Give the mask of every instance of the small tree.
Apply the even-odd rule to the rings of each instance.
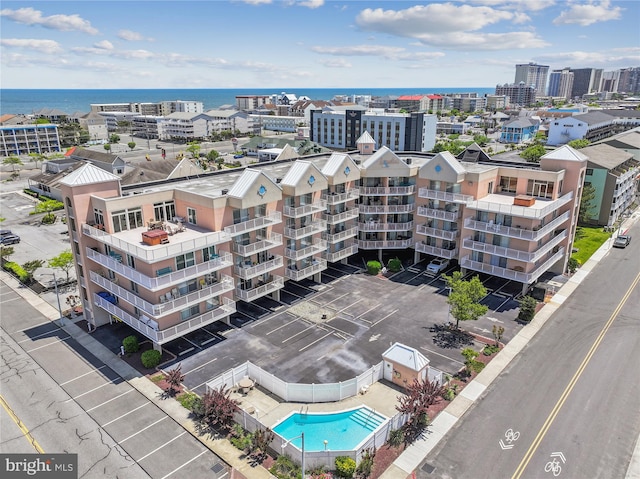
[[[0,257],[5,260],[8,260],[10,256],[14,254],[15,251],[13,246],[0,246]]]
[[[145,368],[149,369],[157,367],[160,363],[162,355],[160,351],[153,349],[142,352],[141,361]]]
[[[51,199],[47,199],[36,204],[35,209],[35,213],[46,213],[42,219],[43,223],[49,224],[55,222],[55,215],[53,212],[64,208],[63,203],[59,201]]]
[[[74,262],[73,255],[70,249],[61,253],[57,257],[51,258],[48,262],[48,266],[52,268],[60,270],[66,274],[66,283],[69,283],[70,279],[70,270],[74,267]]]
[[[567,264],[567,269],[570,274],[574,274],[576,270],[580,267],[580,261],[573,257],[570,257]]]
[[[130,149],[132,152],[136,146],[136,143],[132,141],[131,141],[127,143],[127,145]]]
[[[138,351],[139,347],[139,345],[137,337],[133,335],[129,336],[128,336],[123,339],[123,343],[124,349],[126,353],[134,353]]]
[[[120,138],[119,135],[115,134],[111,134],[109,138],[109,143],[114,143],[116,144],[120,142]]]
[[[401,413],[408,415],[408,420],[402,427],[405,444],[409,444],[419,438],[422,434],[429,422],[428,413],[428,407],[440,401],[446,389],[436,381],[432,382],[427,379],[423,381],[415,379],[411,383],[406,386],[406,394],[398,398],[398,405],[396,405],[396,410]]]
[[[212,162],[216,162],[220,155],[219,155],[218,151],[214,150],[211,150],[207,153],[206,157],[208,161]]]
[[[14,172],[16,171],[16,166],[20,166],[24,165],[24,164],[20,158],[12,156],[8,157],[3,160],[3,164],[7,165],[11,165],[13,173]]]
[[[250,456],[254,463],[259,464],[263,462],[267,458],[269,445],[275,437],[274,433],[270,428],[262,429],[260,428],[255,431],[251,437],[250,447],[251,449]]]
[[[569,146],[575,149],[580,149],[589,146],[590,142],[589,140],[583,139],[578,139],[568,142],[568,146]]]
[[[108,143],[107,143],[103,145],[103,147],[108,153],[111,149],[111,145]]]
[[[32,260],[22,264],[22,268],[27,272],[29,280],[29,282],[33,280],[33,276],[36,270],[40,268],[44,265],[44,261],[42,260]]]
[[[400,259],[396,258],[389,260],[388,265],[390,271],[393,272],[399,272],[402,268],[402,263]]]
[[[480,372],[484,367],[484,363],[476,360],[479,355],[479,353],[471,348],[465,348],[461,353],[465,360],[465,366],[467,375],[470,376],[474,372]]]
[[[495,343],[496,346],[499,346],[500,341],[504,333],[505,329],[504,327],[496,325],[493,325],[492,332],[493,335],[496,342]]]
[[[203,414],[202,420],[204,424],[212,430],[217,430],[227,433],[234,421],[234,415],[239,409],[239,402],[230,397],[231,391],[226,389],[226,385],[222,385],[219,389],[208,391],[203,395]]]
[[[537,303],[536,299],[531,296],[526,296],[519,300],[520,308],[517,319],[520,321],[528,323],[532,320],[535,315]]]
[[[459,322],[462,321],[476,320],[487,312],[488,308],[486,305],[480,304],[480,300],[487,295],[487,291],[477,275],[470,280],[462,280],[462,272],[456,271],[450,276],[442,275],[450,291],[447,301],[451,308],[451,314],[456,320],[456,329],[459,329]]]
[[[173,396],[179,389],[181,384],[184,379],[185,375],[181,371],[181,363],[180,365],[172,369],[167,372],[166,381],[169,386],[167,392],[169,395]]]
[[[547,152],[542,144],[535,144],[525,149],[520,155],[524,159],[529,162],[537,163],[541,160],[539,159]]]
[[[201,148],[199,143],[195,141],[191,142],[189,142],[187,148],[186,146],[186,151],[190,153],[192,157],[192,158],[196,158],[200,155],[199,154]]]
[[[581,197],[581,201],[579,210],[578,215],[578,220],[579,224],[587,224],[592,216],[591,213],[595,206],[596,190],[594,186],[590,184],[585,183],[582,190]]]

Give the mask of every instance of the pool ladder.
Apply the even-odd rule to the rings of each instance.
[[[300,414],[308,415],[308,404],[306,407],[306,411],[305,409],[305,405],[302,405],[300,409]]]
[[[365,422],[365,428],[368,424],[369,420],[370,420],[372,415],[375,413],[375,409],[372,409],[369,413]]]

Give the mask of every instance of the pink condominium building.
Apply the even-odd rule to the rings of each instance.
[[[216,321],[228,321],[238,301],[250,302],[267,295],[277,300],[285,282],[310,278],[318,282],[328,262],[343,262],[363,249],[380,256],[386,251],[413,249],[416,262],[432,256],[457,260],[463,270],[479,271],[522,283],[524,291],[546,271],[563,273],[571,250],[587,158],[567,145],[545,155],[537,166],[508,166],[479,160],[472,154],[460,161],[450,154],[396,153],[384,147],[375,151],[370,136],[364,134],[357,151],[292,159],[240,169],[204,174],[199,177],[123,187],[119,177],[87,163],[64,178],[62,188],[81,296],[88,321],[95,327],[121,320],[152,341],[156,347]]]

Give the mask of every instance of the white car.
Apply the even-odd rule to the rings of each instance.
[[[427,271],[429,272],[436,273],[436,274],[444,270],[448,267],[449,263],[449,260],[442,258],[437,258],[433,260],[432,260],[427,267]]]

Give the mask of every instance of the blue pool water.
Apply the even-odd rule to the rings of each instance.
[[[327,449],[337,451],[348,451],[353,450],[370,435],[387,419],[364,406],[357,409],[335,413],[294,413],[272,428],[275,432],[287,440],[305,433],[305,451],[323,451],[325,447],[324,440],[328,441]],[[290,441],[297,447],[301,448],[301,438]]]

